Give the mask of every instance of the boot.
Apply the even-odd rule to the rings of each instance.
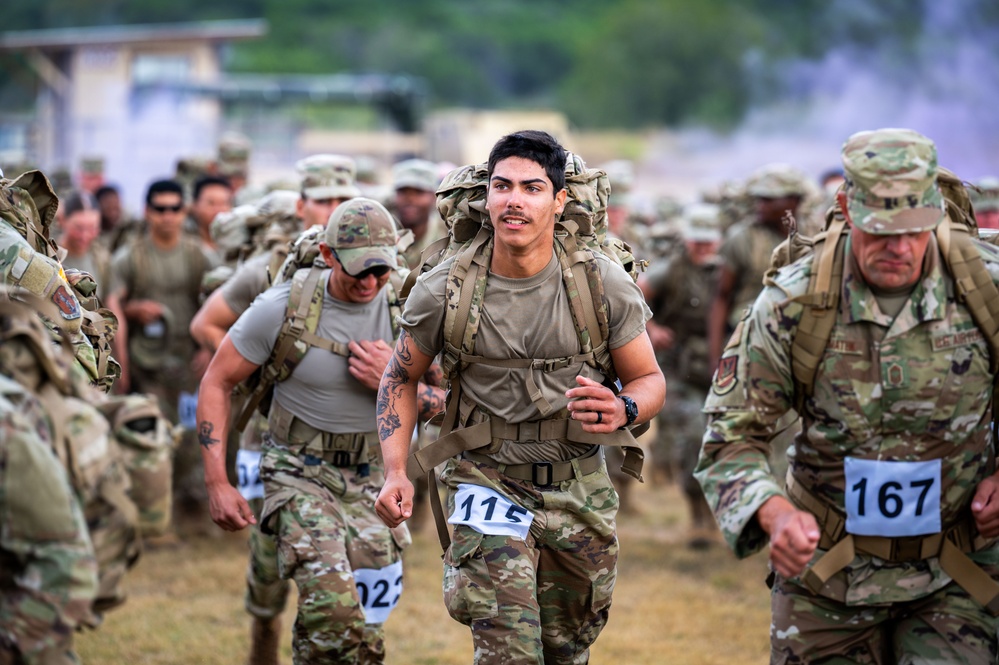
[[[251,629],[251,645],[248,665],[279,665],[278,654],[278,649],[281,625],[280,618],[266,619],[255,617]]]

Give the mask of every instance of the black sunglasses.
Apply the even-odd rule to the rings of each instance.
[[[379,265],[364,270],[358,274],[355,275],[348,272],[344,268],[344,272],[354,279],[359,280],[363,280],[369,276],[373,276],[377,279],[380,279],[390,272],[391,268],[383,265]]]
[[[170,206],[164,205],[150,204],[150,208],[158,213],[163,213],[167,211],[176,213],[181,211],[183,207],[183,203]]]
[[[347,271],[337,253],[331,247],[331,252],[334,258],[341,266],[345,274],[356,280],[362,280],[373,275],[377,280],[389,273],[391,270],[390,266],[380,265],[366,269],[355,275]]]

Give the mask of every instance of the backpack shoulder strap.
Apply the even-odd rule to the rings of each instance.
[[[573,233],[556,235],[555,249],[562,271],[562,276],[582,353],[594,353],[594,361],[611,383],[617,379],[607,343],[609,333],[606,300],[599,264],[592,250],[577,241]]]
[[[259,381],[250,393],[245,405],[235,424],[236,429],[243,431],[253,412],[269,393],[274,383],[286,380],[305,356],[310,347],[320,347],[344,357],[349,356],[349,349],[346,344],[322,338],[316,334],[326,286],[323,276],[324,268],[314,266],[296,272],[293,277],[284,320],[268,359],[260,369]]]
[[[827,231],[816,237],[814,258],[807,293],[799,299],[804,308],[791,348],[792,369],[796,381],[803,390],[797,390],[797,399],[799,408],[806,394],[812,393],[816,373],[823,354],[826,349],[837,315],[839,303],[844,261],[846,230],[845,218],[839,217],[832,221]]]
[[[999,372],[999,292],[983,260],[979,249],[973,241],[968,227],[954,221],[949,216],[937,227],[936,234],[939,247],[954,281],[958,300],[966,306],[986,340],[990,351],[990,371],[994,373]]]
[[[449,268],[445,297],[447,304],[443,326],[444,346],[441,356],[441,365],[444,377],[450,382],[458,370],[461,354],[473,354],[479,323],[479,312],[483,302],[487,276],[492,252],[492,233],[485,227],[481,227],[468,247],[459,254]]]

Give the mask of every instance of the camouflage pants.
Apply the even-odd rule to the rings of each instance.
[[[246,575],[245,608],[252,616],[263,619],[272,619],[281,615],[286,607],[290,583],[281,577],[278,568],[278,554],[276,538],[271,534],[263,533],[260,528],[264,502],[260,499],[253,499],[248,502],[259,524],[250,527],[249,548],[250,555]],[[239,448],[255,452],[261,452],[263,443],[263,438],[268,430],[266,419],[255,412],[239,438]]]
[[[452,618],[471,627],[474,649],[474,662],[479,665],[587,664],[590,647],[607,622],[616,575],[618,548],[615,526],[618,499],[604,465],[593,473],[563,482],[541,490],[529,482],[510,479],[496,469],[464,460],[451,460],[441,477],[449,488],[449,513],[454,513],[454,496],[460,483],[491,488],[534,515],[526,541],[511,536],[485,535],[465,525],[456,525],[451,545],[444,557],[443,599]]]
[[[405,526],[391,532],[374,513],[374,502],[383,480],[383,472],[376,459],[368,465],[338,468],[325,463],[307,468],[299,450],[293,451],[271,440],[265,443],[261,463],[265,492],[262,529],[275,535],[277,546],[277,564],[280,578],[294,580],[298,590],[298,611],[293,631],[293,660],[296,665],[315,665],[325,663],[383,663],[385,654],[383,626],[377,623],[366,623],[365,613],[354,576],[355,569],[382,569],[400,560],[402,548],[409,543]]]
[[[188,370],[175,368],[160,370],[145,370],[133,365],[130,371],[132,392],[153,394],[157,399],[162,412],[172,425],[179,425],[179,413],[178,408],[181,392],[195,393],[198,386]],[[186,503],[188,507],[199,506],[207,506],[207,491],[204,484],[204,472],[200,449],[194,430],[185,429],[174,450],[173,465],[173,495],[175,503]]]
[[[919,600],[887,605],[848,606],[840,602],[811,594],[808,590],[778,577],[772,592],[771,661],[772,665],[811,664],[836,665],[857,664],[942,665],[993,665],[997,658],[996,620],[954,582]]]
[[[259,527],[263,504],[263,499],[254,499],[249,502],[255,516],[259,523],[250,527],[249,544],[250,555],[246,575],[247,587],[245,597],[245,607],[250,614],[261,619],[272,619],[281,615],[286,606],[289,589],[289,582],[280,576],[278,566],[278,552],[276,538],[272,535],[263,533]]]
[[[706,426],[706,416],[701,412],[707,395],[707,391],[679,381],[669,381],[668,389],[669,397],[667,403],[658,415],[658,431],[654,452],[654,461],[657,466],[667,464],[679,471],[681,486],[688,500],[703,500],[703,493],[699,484],[693,476]]]

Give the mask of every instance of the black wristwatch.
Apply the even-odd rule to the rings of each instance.
[[[618,429],[624,429],[624,428],[632,425],[638,417],[638,408],[633,399],[625,395],[618,395],[619,399],[621,399],[625,406],[625,411],[627,420],[626,424]]]

